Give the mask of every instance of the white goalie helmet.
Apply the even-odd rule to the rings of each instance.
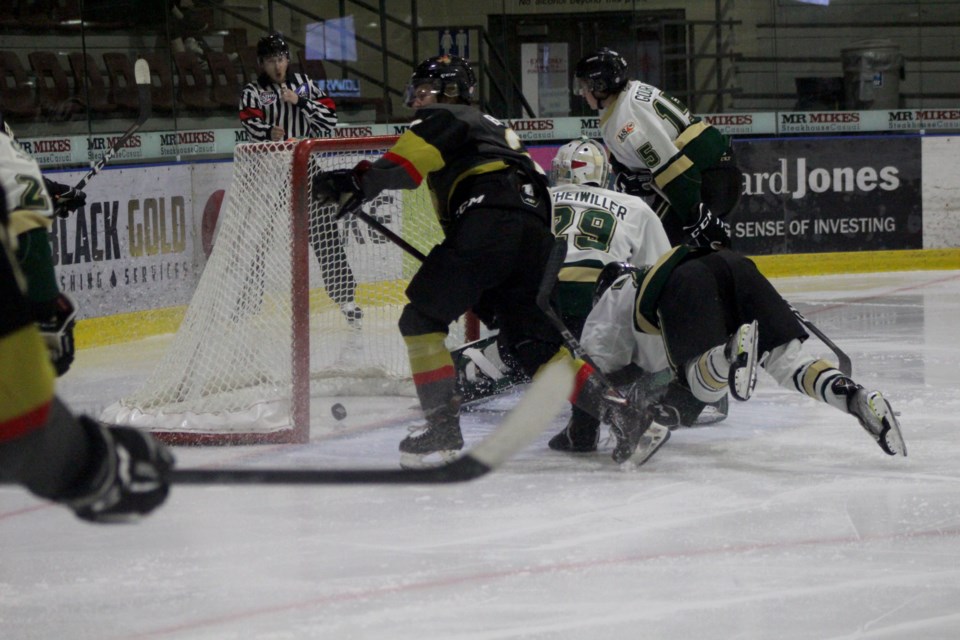
[[[562,146],[558,151],[553,161],[551,171],[551,180],[554,185],[576,184],[581,185],[591,185],[606,187],[610,173],[610,168],[605,149],[602,144],[592,139],[582,138],[570,142]]]

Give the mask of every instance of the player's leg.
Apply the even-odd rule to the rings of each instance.
[[[462,400],[456,393],[456,378],[453,359],[443,343],[449,324],[469,309],[479,304],[485,292],[496,288],[514,272],[518,258],[525,253],[522,215],[515,212],[490,209],[475,209],[457,221],[444,241],[432,250],[411,281],[406,291],[409,302],[404,308],[399,323],[400,332],[406,343],[415,385],[426,420],[423,430],[401,441],[402,465],[417,466],[433,462],[434,454],[447,458],[464,446],[459,421],[459,407]]]
[[[357,282],[346,255],[338,222],[335,217],[337,207],[317,207],[312,210],[310,240],[319,265],[325,289],[330,297],[339,307],[350,325],[359,329],[362,319],[362,309],[356,304],[355,297]]]
[[[736,282],[738,306],[738,312],[743,317],[757,318],[760,325],[759,353],[770,353],[765,360],[764,369],[782,385],[818,399],[855,416],[863,427],[889,455],[907,455],[897,419],[889,403],[880,392],[867,390],[827,362],[805,355],[802,351],[802,344],[809,336],[789,305],[749,259],[731,251],[720,251],[715,258],[726,262]]]
[[[756,380],[757,341],[758,333],[756,325],[741,316],[736,303],[736,290],[730,273],[725,264],[715,258],[716,254],[708,254],[681,264],[673,272],[660,300],[658,313],[660,317],[662,335],[669,359],[677,374],[678,381],[688,387],[696,399],[707,404],[720,401],[730,389],[739,400],[749,398]]]
[[[854,416],[885,452],[890,455],[906,455],[906,449],[897,418],[889,403],[879,391],[868,390],[845,375],[833,365],[821,359],[816,359],[803,352],[802,343],[798,338],[772,349],[763,366],[783,387],[796,390]]]

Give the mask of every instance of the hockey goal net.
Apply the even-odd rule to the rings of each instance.
[[[405,395],[414,393],[406,351],[396,323],[406,299],[403,291],[420,264],[383,236],[352,216],[335,221],[336,207],[319,207],[313,202],[310,185],[317,172],[351,167],[364,158],[375,160],[394,143],[393,136],[237,145],[234,156],[234,173],[212,251],[183,322],[153,374],[136,392],[107,408],[102,419],[147,429],[175,444],[226,444],[306,442],[310,431],[310,398],[335,395]],[[415,191],[386,191],[363,209],[425,254],[443,238],[427,190],[423,187]],[[346,260],[332,259],[331,240],[344,248]],[[462,328],[453,326],[449,346],[463,342]],[[359,318],[350,299],[363,313]]]

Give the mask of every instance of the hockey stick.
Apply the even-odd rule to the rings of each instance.
[[[852,362],[848,355],[843,351],[825,334],[813,323],[800,313],[793,305],[788,302],[788,305],[794,314],[801,323],[833,352],[838,357],[838,368],[844,375],[848,377],[852,376]]]
[[[619,404],[626,404],[627,400],[620,395],[604,374],[595,364],[566,326],[551,305],[550,298],[560,270],[566,257],[566,238],[557,238],[551,250],[537,295],[536,304],[560,333],[565,344],[574,356],[588,363],[596,372],[600,379],[608,389],[607,396],[610,401]],[[421,261],[425,260],[426,256],[373,218],[360,209],[360,198],[354,194],[341,208],[338,217],[351,212],[372,227],[380,231],[407,253]]]
[[[497,468],[540,435],[563,408],[573,390],[575,373],[570,361],[556,361],[546,365],[535,377],[518,404],[510,411],[495,431],[469,450],[451,462],[434,467],[421,469],[256,469],[249,468],[219,469],[175,469],[168,474],[170,482],[176,484],[419,484],[454,483],[468,481],[482,476]]]
[[[141,58],[134,64],[134,74],[137,87],[140,110],[136,121],[118,138],[112,144],[100,158],[72,189],[82,191],[92,177],[98,174],[119,149],[135,134],[151,115],[152,111],[151,84],[151,78],[150,69],[147,61]],[[56,206],[56,214],[62,217],[63,213],[62,207]]]
[[[362,199],[358,194],[354,194],[342,205],[335,218],[339,219],[348,214],[352,214],[385,236],[392,242],[410,255],[422,262],[426,259],[426,255],[414,247],[397,234],[373,217],[362,210]]]
[[[567,248],[567,238],[562,236],[556,239],[550,252],[536,300],[537,305],[559,332],[565,344],[574,356],[586,362],[591,366],[602,383],[607,387],[606,398],[610,401],[617,404],[627,404],[627,399],[623,397],[609,379],[593,361],[583,348],[578,339],[572,334],[551,304],[550,298],[559,274],[565,260]]]

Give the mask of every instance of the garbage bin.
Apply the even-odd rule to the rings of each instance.
[[[872,39],[856,42],[841,51],[844,76],[845,101],[847,109],[897,109],[900,105],[900,84],[904,71],[903,57],[898,46],[894,42],[884,39]]]

